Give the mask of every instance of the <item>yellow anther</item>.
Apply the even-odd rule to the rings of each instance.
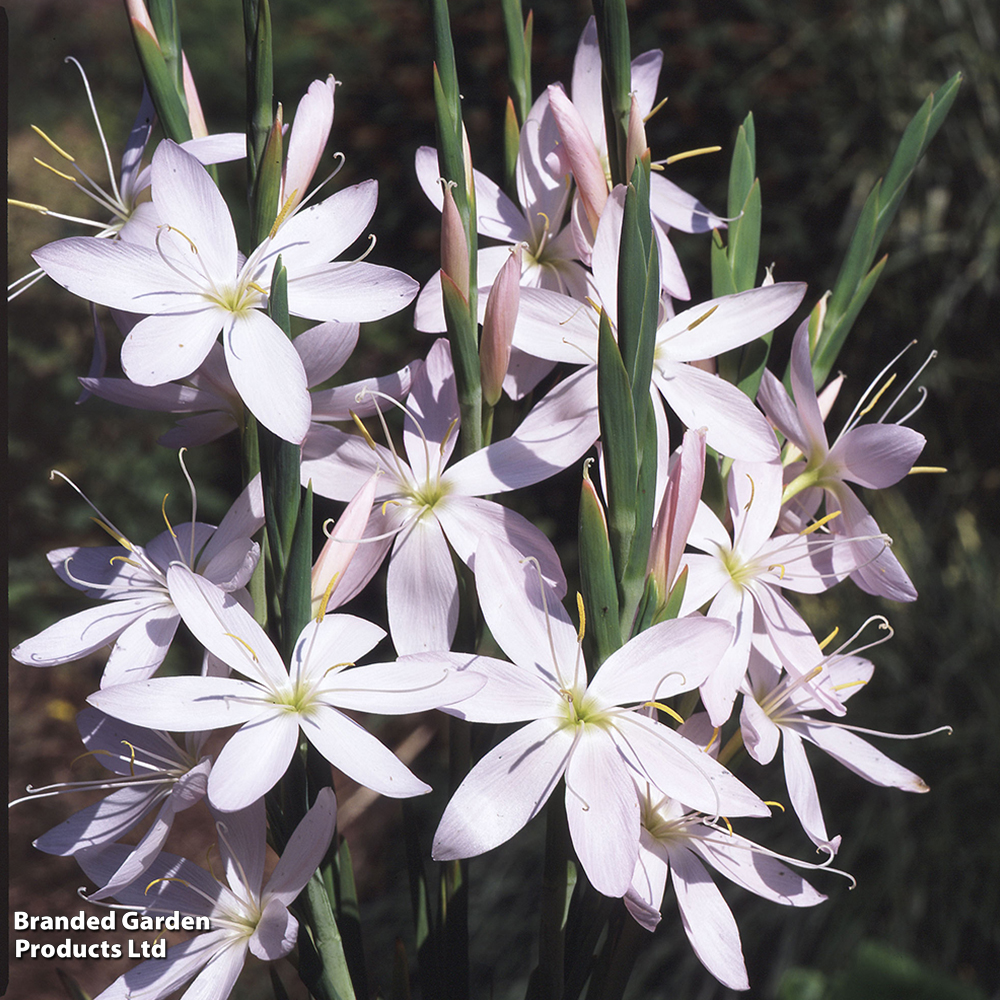
[[[659,103],[655,105],[647,115],[643,119],[643,123],[647,122],[668,102],[668,97],[664,97]]]
[[[298,189],[294,189],[286,199],[280,210],[268,235],[268,239],[272,239],[275,235],[282,224],[291,212],[298,193]]]
[[[44,215],[49,215],[49,210],[44,206],[33,203],[26,202],[15,199],[8,198],[7,202],[9,206],[19,207],[34,211]]]
[[[121,545],[129,551],[133,551],[134,547],[128,540],[119,534],[109,525],[102,519],[95,517],[91,517],[91,520],[105,531]]]
[[[350,411],[352,419],[371,449],[374,451],[378,450],[376,444],[359,417],[354,411]]]
[[[654,700],[644,702],[643,707],[654,707],[665,713],[682,725],[684,724],[685,720],[680,714],[670,707]]]
[[[269,295],[268,289],[266,289],[259,284],[255,282],[248,282],[247,287],[252,289],[265,296]]]
[[[143,894],[148,894],[149,890],[155,885],[160,882],[177,882],[191,889],[190,883],[185,879],[178,877],[160,877],[150,882],[146,887]]]
[[[749,499],[745,505],[744,508],[745,511],[749,510],[754,500],[755,494],[755,484],[753,479],[748,473],[747,477],[750,481],[751,487],[751,494]]]
[[[582,643],[585,634],[586,620],[586,616],[584,602],[582,594],[578,591],[576,595],[577,604],[579,619],[579,625],[577,638],[578,644]]]
[[[381,512],[384,517],[386,514],[386,510],[389,505],[402,506],[401,501],[391,498],[384,501],[381,507]]]
[[[826,515],[815,522],[811,525],[799,532],[800,535],[807,535],[814,532],[835,518],[842,515],[842,511],[838,510]]]
[[[174,539],[177,538],[176,534],[170,523],[166,513],[166,502],[169,496],[169,493],[165,493],[161,506],[161,512],[169,532]]]
[[[333,591],[339,579],[340,573],[336,572],[332,577],[322,596],[317,614],[315,616],[316,622],[323,622],[329,601]]]
[[[341,663],[335,664],[328,668],[323,675],[324,678],[330,673],[345,667],[355,666],[355,661],[347,661]]]
[[[722,146],[714,145],[716,146],[703,147],[672,155],[666,159],[665,164],[670,165],[681,160],[694,157],[705,154],[717,152],[721,150]]]
[[[779,571],[779,579],[783,580],[785,573],[785,566],[782,564],[773,564],[767,567],[769,572],[778,569]]]
[[[140,568],[140,563],[125,556],[114,556],[109,559],[109,565],[112,565],[117,562],[122,562],[122,563],[136,568]]]
[[[163,224],[161,228],[164,228],[181,236],[184,240],[188,242],[191,252],[197,254],[198,252],[195,242],[182,231],[176,227],[168,224]]]
[[[110,751],[104,750],[94,750],[92,751],[88,751],[81,754],[74,758],[71,762],[71,767],[75,765],[79,761],[87,757],[101,755],[114,756]]]
[[[33,157],[35,163],[44,168],[47,169],[61,178],[71,182],[75,182],[75,178],[59,170],[37,157]]]
[[[441,442],[439,451],[443,455],[446,444],[450,437],[454,429],[459,424],[459,417],[456,416],[451,422]]]
[[[130,775],[135,776],[134,765],[136,753],[134,745],[128,741],[123,739],[121,743],[129,748],[130,752]]]
[[[726,816],[720,816],[720,818],[725,824],[731,837],[733,834],[734,836],[734,832],[730,822]]]
[[[245,647],[250,654],[254,662],[259,662],[257,655],[250,645],[240,637],[231,633],[224,633]]]
[[[35,125],[30,125],[31,129],[49,145],[54,150],[61,156],[71,162],[75,162],[74,157],[64,150],[41,129]]]
[[[855,681],[846,682],[842,684],[834,686],[833,690],[835,691],[846,690],[852,688],[858,688],[863,686],[868,682],[864,680],[853,680]]]
[[[783,812],[785,812],[785,808],[780,802],[771,800],[764,800],[765,805],[772,806],[777,808]]]
[[[892,384],[896,378],[896,373],[893,373],[879,391],[875,395],[869,404],[857,414],[859,419],[871,411],[885,392]]]
[[[707,754],[720,738],[721,732],[720,727],[714,727],[713,734],[711,739],[704,749]]]
[[[819,647],[822,651],[832,641],[839,632],[839,626],[836,626],[830,634],[819,643]]]
[[[907,474],[937,473],[942,474],[948,472],[948,469],[944,467],[924,466],[914,466]]]
[[[710,317],[716,311],[719,306],[716,304],[700,317],[692,322],[687,328],[689,332],[694,329]]]

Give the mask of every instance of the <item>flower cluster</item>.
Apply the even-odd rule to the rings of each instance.
[[[33,255],[42,271],[79,297],[109,308],[123,338],[120,378],[92,372],[84,388],[121,404],[185,415],[161,440],[168,447],[193,446],[239,431],[245,468],[258,468],[220,525],[173,525],[145,546],[133,542],[101,514],[100,523],[118,544],[48,553],[56,574],[99,604],[53,625],[13,651],[18,662],[44,668],[110,649],[100,688],[77,718],[87,753],[99,755],[113,775],[97,784],[111,793],[39,838],[42,852],[74,856],[97,887],[89,899],[209,916],[214,930],[171,948],[166,962],[145,963],[122,976],[99,997],[164,997],[193,979],[188,995],[224,1000],[242,968],[247,950],[265,960],[284,958],[300,942],[299,922],[310,923],[309,946],[328,971],[331,937],[315,931],[338,907],[329,850],[337,828],[331,767],[378,795],[420,797],[431,788],[364,725],[359,715],[405,715],[440,710],[454,738],[451,797],[439,819],[430,855],[446,863],[481,855],[514,836],[544,810],[553,831],[547,850],[577,860],[588,885],[653,930],[669,874],[687,938],[708,971],[734,990],[749,987],[735,922],[705,865],[764,898],[789,906],[813,906],[826,899],[788,865],[829,871],[841,837],[829,837],[803,743],[811,742],[875,785],[926,791],[922,779],[880,753],[840,720],[874,666],[845,645],[817,639],[789,594],[820,594],[850,578],[868,594],[914,601],[916,590],[852,487],[883,489],[910,473],[925,439],[900,423],[858,423],[873,406],[862,400],[835,442],[823,428],[838,387],[817,395],[814,368],[822,329],[821,309],[794,336],[788,386],[760,363],[755,379],[727,378],[726,362],[780,330],[806,298],[806,284],[765,274],[696,302],[671,240],[726,223],[652,167],[642,124],[654,111],[661,52],[646,52],[625,67],[628,130],[608,136],[597,24],[583,30],[569,86],[552,83],[523,115],[505,188],[473,168],[467,143],[459,150],[464,176],[442,176],[456,149],[423,147],[416,153],[420,185],[442,213],[442,267],[416,299],[415,328],[436,336],[425,354],[395,372],[329,388],[360,338],[360,325],[396,313],[417,297],[418,283],[400,270],[359,259],[338,261],[364,233],[377,207],[374,180],[316,199],[308,192],[334,121],[335,80],[315,81],[299,104],[282,158],[280,111],[264,155],[239,148],[277,171],[266,237],[242,251],[230,209],[204,164],[230,158],[232,140],[160,141],[141,173],[153,112],[146,104],[128,147],[114,221],[95,236],[58,240]],[[573,589],[552,539],[513,507],[517,493],[576,466],[593,448],[600,490],[583,467],[576,623],[562,602]],[[823,864],[793,861],[735,832],[729,820],[770,815],[752,788],[781,743],[789,801]],[[181,812],[212,810],[227,882],[161,848]],[[348,504],[317,559],[308,522],[313,494]],[[181,622],[205,653],[195,669],[156,676]],[[478,759],[460,757],[470,724],[509,727]],[[366,617],[383,560],[388,633]],[[283,851],[266,885],[263,878],[267,837]],[[154,812],[136,846],[118,842]],[[291,337],[288,315],[317,323]],[[370,603],[350,614],[341,607],[364,592]],[[750,753],[738,777],[732,768],[739,748]],[[147,32],[138,2],[132,30]]]

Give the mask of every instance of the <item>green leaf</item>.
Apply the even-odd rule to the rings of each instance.
[[[133,39],[144,77],[160,121],[167,137],[179,144],[192,138],[186,107],[175,86],[172,76],[157,42],[144,26],[132,20],[131,24]]]
[[[678,575],[667,599],[662,608],[657,611],[654,617],[654,624],[677,618],[682,604],[687,582],[689,567],[685,565]]]
[[[625,0],[594,0],[593,4],[602,64],[605,121],[608,144],[608,158],[613,185],[627,183],[628,175],[625,159],[627,131],[632,85],[629,27]]]
[[[521,0],[501,0],[508,55],[508,81],[511,95],[517,115],[517,122],[522,125],[526,119],[532,103],[531,70],[531,13],[528,21],[525,25],[522,9]]]
[[[585,467],[581,491],[578,534],[581,584],[587,616],[586,632],[592,639],[596,653],[594,669],[622,645],[617,580],[615,575],[606,519],[603,507]]]
[[[282,115],[279,109],[258,164],[251,196],[252,228],[252,244],[257,247],[267,238],[273,228],[278,214],[283,161]]]
[[[617,579],[622,579],[629,557],[636,520],[636,499],[638,468],[638,446],[631,391],[629,380],[606,314],[602,313],[599,326],[598,375],[599,418],[608,493],[608,519],[613,558]]]
[[[448,275],[441,272],[445,318],[455,372],[461,418],[460,435],[462,455],[470,454],[482,447],[482,399],[481,376],[478,349],[478,325],[472,320],[465,297]]]
[[[269,0],[243,0],[244,27],[246,58],[247,114],[248,154],[247,159],[249,190],[253,190],[257,172],[272,128],[274,116],[272,35]]]
[[[179,22],[177,15],[175,0],[148,0],[147,8],[164,60],[165,65],[173,81],[174,87],[186,108],[186,101],[184,97],[181,44]]]

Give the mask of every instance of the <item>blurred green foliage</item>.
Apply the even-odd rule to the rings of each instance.
[[[849,376],[831,421],[837,427],[870,378],[911,337],[919,341],[904,363],[915,367],[932,347],[940,353],[923,377],[929,401],[911,423],[929,439],[921,463],[948,466],[948,475],[913,477],[891,491],[865,497],[922,594],[914,606],[873,601],[848,584],[803,606],[818,634],[839,624],[846,635],[876,610],[889,616],[897,635],[872,654],[878,669],[868,691],[851,703],[852,722],[900,733],[952,723],[955,735],[879,746],[926,778],[933,791],[924,797],[873,788],[817,753],[812,756],[829,829],[845,837],[839,863],[859,878],[852,893],[831,875],[814,878],[832,900],[815,910],[790,912],[724,886],[740,925],[755,997],[775,997],[786,967],[811,967],[817,997],[920,996],[911,985],[890,993],[862,992],[857,977],[873,985],[890,959],[867,960],[861,942],[875,940],[919,959],[930,972],[996,994],[1000,945],[999,671],[1000,349],[1000,17],[988,0],[721,0],[717,2],[638,0],[631,4],[634,53],[660,46],[666,55],[659,93],[671,99],[647,127],[655,158],[718,142],[726,152],[676,164],[669,176],[718,211],[724,208],[730,145],[746,112],[754,112],[763,205],[761,261],[775,264],[775,277],[811,283],[803,313],[833,281],[858,210],[922,99],[958,69],[966,76],[960,98],[921,166],[887,240],[889,263],[838,363]],[[120,411],[95,399],[78,408],[76,376],[87,373],[92,335],[87,307],[45,281],[14,302],[10,310],[10,620],[13,643],[80,605],[44,563],[47,548],[103,540],[78,497],[46,480],[51,467],[69,474],[120,527],[142,541],[162,529],[160,503],[167,492],[172,519],[182,519],[189,500],[173,454],[154,445],[168,418]],[[423,282],[436,270],[438,217],[415,184],[412,154],[434,138],[428,9],[413,0],[274,0],[276,92],[289,118],[308,81],[331,72],[341,81],[331,147],[348,155],[335,187],[375,176],[381,185],[373,260],[403,268]],[[32,155],[54,158],[27,126],[36,122],[100,177],[100,152],[77,74],[61,60],[75,54],[89,74],[114,157],[119,155],[139,98],[140,79],[118,0],[38,0],[11,8],[10,195],[80,213],[85,200],[30,163]],[[500,5],[456,0],[452,7],[459,74],[474,157],[486,174],[502,177],[502,119],[506,73]],[[234,4],[217,0],[180,0],[183,39],[212,129],[240,129],[243,121],[242,31]],[[629,995],[705,1000],[730,996],[705,973],[680,933],[669,892],[663,925],[641,957]],[[535,87],[570,78],[572,57],[588,5],[546,0],[535,5]],[[512,907],[490,907],[490,933],[472,942],[482,995],[517,996],[518,984],[492,971],[533,928],[533,918]],[[346,375],[393,368],[425,351],[430,341],[409,330],[406,316],[367,329]],[[218,518],[235,492],[236,445],[229,440],[188,455],[204,520]],[[12,277],[30,269],[29,250],[77,229],[12,208],[9,234]],[[575,524],[579,474],[573,472],[533,494],[547,531]],[[708,239],[678,235],[676,244],[697,297],[709,295]],[[502,849],[472,866],[475,897],[507,898],[515,868],[500,876]],[[776,849],[807,857],[809,844],[787,815],[758,834]],[[238,203],[245,182],[239,166],[221,169],[225,191]],[[773,365],[784,365],[794,323],[775,336]],[[779,774],[764,797],[786,798]],[[564,552],[573,538],[555,536]]]

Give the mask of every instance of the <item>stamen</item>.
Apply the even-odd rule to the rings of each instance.
[[[359,416],[352,410],[350,413],[353,420],[366,442],[373,451],[377,451],[377,446],[370,434],[365,427]]]
[[[59,170],[37,157],[33,157],[34,162],[40,166],[50,171],[63,179],[75,184],[76,182],[75,178]]]
[[[692,331],[698,326],[706,320],[718,309],[719,305],[717,304],[700,317],[692,322],[687,328],[688,331]]]
[[[764,800],[764,804],[770,806],[778,808],[783,813],[786,811],[784,806],[781,802],[774,800]]]
[[[664,712],[680,724],[683,725],[685,720],[679,713],[669,706],[655,700],[643,702],[641,707],[654,707]],[[718,734],[718,729],[716,729],[714,739]]]
[[[946,473],[950,470],[944,467],[922,466],[914,466],[909,471],[907,475],[929,473]]]
[[[16,199],[8,198],[7,202],[9,206],[19,207],[34,211],[43,215],[50,215],[49,210],[44,206],[33,203],[24,202]],[[25,278],[16,280],[10,287],[11,288],[20,282],[25,280]]]
[[[579,620],[579,626],[577,636],[578,645],[582,643],[584,638],[586,625],[586,616],[583,597],[578,590],[576,596]]]
[[[776,563],[768,566],[768,572],[774,571],[775,569],[779,569],[779,579],[783,581],[785,574],[786,570],[784,565]]]
[[[749,499],[744,507],[744,511],[748,511],[752,505],[755,495],[755,486],[753,478],[747,473],[747,477],[750,481],[751,487],[751,494]]]
[[[120,204],[122,200],[115,176],[115,170],[112,162],[108,145],[96,108],[95,102],[87,76],[81,64],[73,56],[65,58],[64,62],[70,62],[75,65],[81,76],[91,111],[101,143],[112,191],[116,201]]]
[[[874,408],[880,398],[896,379],[896,373],[893,373],[882,387],[878,391],[867,406],[858,413],[858,419],[864,416]]]
[[[839,632],[839,626],[835,626],[833,630],[819,643],[819,648],[822,650],[832,641]]]
[[[647,122],[664,107],[668,100],[668,97],[664,97],[659,103],[655,105],[647,115],[643,119],[644,124]],[[717,149],[722,147],[716,147]]]
[[[858,412],[875,385],[912,346],[916,344],[916,340],[911,340],[896,356],[889,361],[872,381],[856,404],[839,435],[837,440],[856,424],[860,416]]]
[[[70,162],[75,163],[75,158],[63,149],[40,128],[33,124],[29,127],[52,148],[56,152],[65,159]],[[71,177],[68,179],[72,180],[75,179]]]
[[[197,519],[197,492],[193,480],[188,471],[184,458],[187,448],[182,446],[178,453],[178,459],[182,472],[188,484],[191,497],[192,510],[191,517],[191,535],[189,549],[188,567],[194,569],[195,564],[195,544],[196,532],[195,527]]]
[[[247,649],[255,663],[260,663],[257,655],[250,645],[242,638],[232,633],[226,632],[225,634],[239,643]]]
[[[690,150],[670,156],[664,161],[667,165],[671,165],[676,162],[701,155],[720,151],[722,147],[718,145],[705,147]]]
[[[830,521],[842,514],[842,510],[837,510],[826,515],[798,533],[800,535],[807,535],[816,531],[825,525]]]
[[[130,752],[130,759],[129,761],[130,773],[133,777],[135,774],[135,770],[134,768],[136,752],[134,745],[128,741],[123,739],[121,743],[129,748]]]
[[[877,422],[881,424],[903,396],[922,373],[932,360],[936,358],[937,354],[937,350],[932,350],[925,361],[920,366],[886,410]],[[906,420],[916,410],[914,410],[896,423],[899,424]],[[923,404],[923,399],[926,395],[926,390],[924,390],[920,401],[916,408]]]

